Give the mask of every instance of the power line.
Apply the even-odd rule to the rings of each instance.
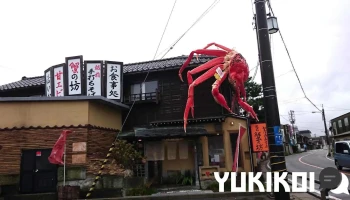
[[[166,53],[159,59],[162,59],[169,51],[173,49],[176,44],[186,35],[189,30],[193,28],[194,24],[195,25],[206,15],[221,1],[219,0],[215,0],[202,14],[186,31],[171,45],[170,46],[170,47],[164,50],[159,54],[158,53],[157,57],[163,53],[164,52]]]
[[[177,0],[175,0],[175,1],[169,16],[165,27],[163,33],[161,37],[157,48],[155,54],[153,58],[153,60],[155,59],[161,43],[166,30],[168,25],[174,9],[175,7],[175,3],[176,5]]]
[[[290,74],[288,73],[295,71],[293,70],[293,69],[286,72],[275,77],[276,78],[278,78],[287,74]]]
[[[291,58],[290,54],[283,37],[280,29],[279,32],[278,30],[280,36],[283,43],[288,56],[291,64],[296,76],[303,93],[305,97],[314,107],[320,111],[321,111],[307,96],[305,92],[299,77],[294,66],[294,64]],[[270,0],[267,0],[267,3],[270,10],[273,16],[274,16],[274,13],[272,9],[270,4]]]

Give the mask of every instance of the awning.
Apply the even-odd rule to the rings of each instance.
[[[122,138],[130,137],[143,138],[161,138],[166,137],[164,138],[177,137],[186,137],[201,136],[210,135],[207,131],[204,126],[197,126],[187,127],[186,132],[185,134],[184,129],[181,125],[181,127],[165,127],[145,128],[134,128],[134,131],[125,132],[120,134],[121,139]]]

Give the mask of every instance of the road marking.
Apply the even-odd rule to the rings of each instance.
[[[308,154],[303,156],[299,158],[299,162],[305,165],[307,165],[315,168],[322,169],[320,170],[324,169],[324,168],[309,164],[302,161],[301,159],[307,156],[312,155],[314,154],[312,153],[310,154]],[[340,170],[338,170],[342,173],[350,176],[350,173],[344,172]]]
[[[328,158],[327,154],[328,156],[328,152],[325,156],[328,160],[334,161],[334,159],[332,159]]]
[[[334,200],[342,200],[340,199],[330,195],[328,195],[328,197]],[[321,196],[321,192],[318,190],[314,189],[314,192],[312,193],[315,193]],[[302,183],[301,185],[298,181],[297,184],[297,185],[301,187],[302,187]],[[310,187],[307,186],[307,190],[310,191]],[[288,177],[288,181],[292,182],[292,179],[289,179]]]
[[[303,156],[299,158],[299,162],[305,165],[306,165],[316,168],[321,169],[325,169],[314,165],[313,165],[303,162],[301,159],[307,156],[312,155],[314,154],[311,154],[313,153],[309,154]]]

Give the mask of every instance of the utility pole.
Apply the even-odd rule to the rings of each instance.
[[[265,5],[267,0],[255,0],[256,20],[256,24],[258,36],[258,41],[260,57],[260,66],[263,90],[265,112],[269,146],[270,154],[271,172],[279,172],[281,177],[282,173],[287,171],[286,167],[283,144],[283,141],[281,141],[281,135],[279,131],[280,125],[280,119],[277,99],[276,92],[274,75],[271,51],[267,22],[266,9]],[[274,192],[275,199],[286,200],[290,200],[290,194],[284,190],[283,184],[279,184],[279,192]]]
[[[331,152],[331,144],[329,140],[329,136],[326,122],[325,113],[323,106],[323,103],[322,105],[322,117],[324,124],[326,139],[326,140],[328,147],[328,156],[330,156]]]
[[[289,120],[292,125],[293,138],[295,142],[297,140],[296,135],[295,128],[294,130],[294,125],[296,120],[295,119],[295,115],[293,110],[290,110],[289,115]]]

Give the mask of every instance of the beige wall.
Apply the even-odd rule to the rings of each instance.
[[[80,101],[42,101],[38,102],[0,102],[0,128],[27,127],[34,126],[32,127],[43,126],[41,127],[50,126],[61,126],[65,125],[68,126],[72,125],[76,126],[89,124],[109,128],[120,129],[121,125],[121,112],[114,108],[96,102]]]
[[[122,124],[122,120],[121,111],[115,108],[112,108],[106,105],[97,103],[98,102],[90,102],[89,105],[88,117],[89,119],[89,124],[98,126],[111,128],[116,129],[120,129]]]
[[[170,170],[194,170],[195,165],[194,156],[195,156],[194,153],[191,141],[188,142],[189,145],[188,150],[188,158],[186,159],[179,159],[179,147],[177,147],[177,154],[176,159],[172,160],[168,160],[167,155],[167,141],[163,141],[165,150],[164,153],[164,159],[162,162],[163,174],[167,174],[167,171]]]
[[[222,131],[220,132],[215,131],[214,124],[205,124],[207,131],[211,134],[216,134],[218,133],[223,135],[223,139],[225,155],[225,168],[220,168],[220,171],[224,172],[232,170],[233,161],[233,157],[232,153],[231,148],[230,134],[238,134],[239,124],[247,128],[246,120],[239,119],[228,117],[222,124]],[[177,170],[194,169],[195,165],[194,160],[194,155],[193,150],[190,150],[188,160],[178,160],[180,159],[172,160],[167,160],[167,156],[166,147],[165,148],[165,159],[163,162],[163,175],[168,170]],[[249,150],[248,135],[247,130],[244,135],[240,144],[240,153],[242,160],[242,166],[237,170],[247,172],[251,171],[250,155]],[[209,166],[209,156],[208,141],[208,137],[202,135],[199,139],[202,144],[203,160],[203,166]],[[253,154],[253,165],[256,166],[256,156],[257,155]]]
[[[222,124],[222,132],[217,132],[223,135],[225,156],[225,168],[220,168],[220,171],[231,171],[233,163],[233,157],[232,153],[231,148],[230,134],[238,134],[239,128],[239,124],[247,128],[246,120],[239,119],[228,117]],[[238,171],[244,171],[248,172],[251,171],[250,155],[249,150],[248,135],[247,130],[244,135],[240,144],[240,154],[243,162],[241,167],[239,167]],[[209,162],[208,141],[208,137],[204,136],[200,138],[203,149],[202,148],[203,154],[203,162],[204,166],[209,166]],[[217,134],[214,129],[214,124],[207,124],[206,127],[209,133]],[[253,154],[253,165],[256,166],[256,156],[257,155]]]

